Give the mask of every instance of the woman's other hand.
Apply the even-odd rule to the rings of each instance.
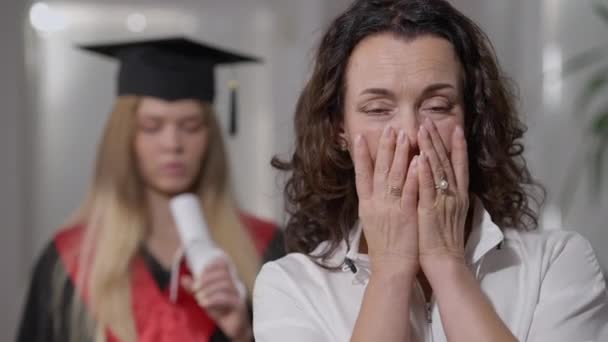
[[[191,293],[196,299],[198,303],[216,323],[222,331],[225,334],[233,341],[250,341],[252,334],[250,320],[247,308],[246,299],[241,297],[230,270],[229,261],[223,258],[219,259],[211,263],[205,268],[200,276],[194,279],[188,276],[182,278],[182,286]]]
[[[420,126],[418,140],[422,154],[419,159],[419,196],[418,211],[420,263],[423,270],[427,275],[435,265],[445,265],[445,261],[454,261],[464,264],[465,233],[465,226],[469,203],[468,191],[469,177],[466,141],[461,127],[457,126],[453,132],[451,144],[452,150],[450,156],[433,121],[428,119]]]
[[[395,269],[415,275],[418,270],[417,202],[418,192],[417,161],[416,157],[409,162],[409,141],[403,131],[396,133],[391,126],[387,126],[382,134],[378,147],[375,164],[372,161],[367,143],[361,134],[355,140],[353,155],[356,177],[356,184],[359,201],[359,215],[364,232],[373,271],[388,269]]]

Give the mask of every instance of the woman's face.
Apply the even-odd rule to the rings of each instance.
[[[208,131],[201,103],[195,100],[183,100],[168,102],[157,98],[145,97],[140,103],[137,113],[137,126],[134,145],[139,171],[147,187],[168,195],[174,195],[189,190],[198,174],[205,154],[208,142]]]
[[[375,161],[379,139],[386,125],[391,126],[396,134],[403,130],[414,148],[410,148],[410,159],[418,153],[418,127],[427,119],[434,122],[447,150],[451,151],[451,137],[457,125],[463,127],[464,121],[461,66],[451,44],[447,40],[432,36],[422,36],[408,41],[388,33],[368,37],[359,43],[351,55],[346,73],[346,85],[343,136],[351,147],[358,133],[364,137],[369,147],[371,158]]]

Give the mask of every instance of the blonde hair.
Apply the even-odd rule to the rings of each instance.
[[[134,96],[121,96],[117,100],[104,132],[99,148],[94,178],[87,197],[83,205],[72,219],[71,225],[80,224],[85,226],[83,241],[78,252],[80,273],[76,283],[85,285],[89,295],[88,309],[94,319],[95,341],[104,341],[106,328],[110,329],[122,342],[136,341],[137,337],[131,305],[130,282],[129,276],[131,263],[147,237],[146,210],[144,198],[144,184],[138,172],[133,144],[136,127],[136,113],[141,99]],[[207,148],[198,177],[193,184],[194,192],[199,195],[214,240],[232,259],[239,275],[251,294],[254,280],[260,265],[260,258],[248,231],[242,226],[237,208],[231,193],[227,158],[220,129],[210,104],[203,104],[210,142]],[[72,308],[69,330],[82,329],[82,308]],[[91,323],[83,328],[91,330]],[[74,291],[74,296],[79,296],[78,291]],[[70,332],[72,336],[81,336]]]

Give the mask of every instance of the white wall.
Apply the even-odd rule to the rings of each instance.
[[[545,77],[543,87],[543,109],[535,113],[534,121],[537,141],[540,146],[538,168],[546,178],[546,182],[550,189],[557,193],[569,179],[567,175],[570,168],[574,163],[585,163],[584,155],[589,142],[587,129],[590,117],[575,107],[575,100],[582,88],[585,80],[592,74],[593,70],[589,70],[583,74],[560,77],[558,72],[556,80]],[[545,67],[553,63],[553,59],[559,62],[584,51],[589,48],[608,43],[607,35],[608,27],[592,14],[590,1],[544,0],[542,29]],[[568,212],[564,212],[564,226],[578,231],[590,240],[605,270],[608,270],[608,251],[604,247],[608,239],[608,165],[605,162],[604,183],[600,200],[596,201],[591,198],[589,189],[596,186],[590,184],[590,178],[587,172],[576,175],[582,181],[577,191],[565,194],[571,199],[572,207]]]
[[[585,141],[588,118],[574,108],[574,101],[582,87],[583,81],[591,72],[569,77],[551,76],[544,73],[543,69],[552,68],[559,70],[564,60],[591,47],[608,43],[606,36],[608,29],[591,13],[591,1],[549,0],[454,0],[455,4],[479,23],[488,34],[495,46],[501,64],[517,84],[520,90],[521,112],[529,127],[526,139],[527,158],[533,173],[548,189],[548,201],[542,218],[544,229],[561,228],[577,231],[590,240],[604,269],[608,269],[608,251],[603,246],[608,240],[608,176],[604,175],[605,183],[600,201],[590,200],[588,172],[579,174],[581,185],[576,191],[560,198],[560,194],[569,180],[567,173],[589,144]],[[572,205],[568,211],[560,200],[570,196]]]
[[[0,56],[0,100],[1,107],[0,122],[0,212],[2,237],[0,241],[0,270],[3,275],[0,285],[0,341],[7,341],[12,340],[16,323],[16,317],[15,312],[20,310],[23,280],[27,272],[23,267],[23,263],[15,262],[24,258],[22,247],[23,245],[22,217],[24,181],[22,174],[24,170],[22,148],[26,140],[24,136],[24,127],[27,120],[24,109],[25,104],[24,93],[25,73],[23,53],[23,24],[24,2],[20,0],[4,0],[0,6],[0,40],[2,44],[2,52]]]

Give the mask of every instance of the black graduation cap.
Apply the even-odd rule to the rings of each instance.
[[[80,45],[81,49],[118,59],[120,63],[117,84],[118,95],[135,95],[156,97],[170,101],[182,99],[196,99],[212,103],[215,95],[215,81],[214,66],[222,64],[231,64],[245,62],[262,62],[257,58],[232,52],[188,39],[184,37],[171,37],[158,39],[85,45]],[[239,84],[235,81],[230,81],[230,134],[234,135],[236,131],[237,108],[236,91]]]

